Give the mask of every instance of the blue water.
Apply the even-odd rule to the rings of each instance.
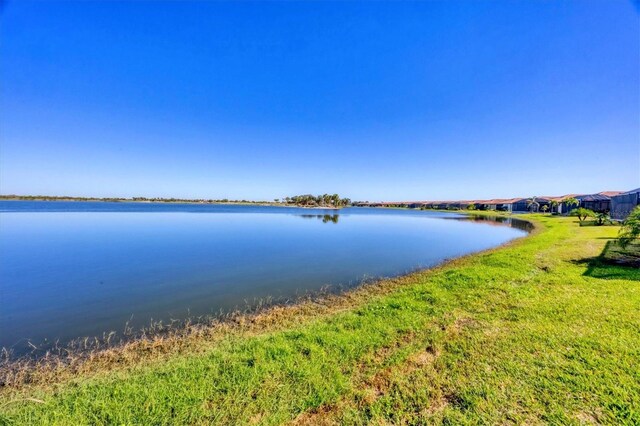
[[[1,201],[0,206],[0,346],[10,347],[20,353],[30,340],[38,345],[57,340],[64,342],[77,337],[98,335],[113,330],[121,332],[127,322],[135,328],[143,327],[153,320],[180,319],[242,308],[264,298],[291,298],[329,286],[353,286],[368,278],[392,276],[434,265],[446,259],[489,248],[525,234],[523,230],[486,221],[474,222],[453,214],[389,209],[347,208],[339,211],[255,206],[143,203]]]

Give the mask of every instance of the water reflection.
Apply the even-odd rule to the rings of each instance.
[[[527,232],[531,232],[534,227],[530,222],[512,217],[498,216],[472,215],[474,214],[463,217],[452,217],[449,219],[457,220],[478,222],[482,222],[489,225],[500,226],[506,225],[513,228]]]
[[[322,214],[324,215],[316,214],[317,215],[309,214],[302,214],[301,217],[306,219],[310,219],[315,218],[322,221],[323,223],[327,223],[331,222],[332,223],[337,224],[339,220],[339,214]]]

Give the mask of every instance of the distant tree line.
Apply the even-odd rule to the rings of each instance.
[[[337,194],[325,194],[316,196],[309,194],[286,197],[282,199],[275,199],[271,202],[267,201],[233,200],[225,198],[221,199],[201,199],[153,197],[133,197],[129,198],[121,197],[89,197],[67,196],[31,195],[22,195],[11,194],[7,195],[0,195],[0,200],[48,201],[92,201],[115,202],[131,202],[186,203],[209,203],[214,204],[219,203],[242,204],[274,204],[272,203],[312,207],[316,207],[339,208],[351,205],[352,201],[348,198],[342,198]]]
[[[290,197],[285,197],[282,201],[286,204],[307,207],[317,207],[338,208],[352,205],[350,198],[342,198],[337,194],[325,194],[316,196],[309,194],[304,195],[298,195]]]
[[[226,198],[222,199],[194,199],[180,198],[148,197],[133,197],[129,198],[119,197],[88,197],[66,196],[31,195],[20,195],[11,194],[7,195],[0,195],[0,200],[13,200],[36,201],[93,201],[116,202],[156,202],[179,203],[231,203],[254,204],[271,204],[267,201],[235,200],[231,200]]]

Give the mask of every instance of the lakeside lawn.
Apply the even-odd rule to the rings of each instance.
[[[611,226],[579,227],[576,219],[542,215],[530,215],[538,228],[532,235],[497,249],[453,261],[441,267],[362,288],[342,297],[329,297],[325,303],[305,302],[293,307],[278,308],[212,332],[189,335],[187,344],[169,340],[136,345],[85,361],[76,374],[38,372],[32,376],[33,383],[0,387],[0,424],[355,424],[499,424],[640,424],[640,269],[608,264],[599,256],[619,228]]]

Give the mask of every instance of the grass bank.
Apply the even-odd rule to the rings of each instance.
[[[33,370],[27,382],[7,381],[0,391],[0,424],[373,424],[477,423],[640,424],[640,270],[604,262],[600,254],[617,231],[617,227],[579,227],[573,219],[535,215],[537,230],[529,237],[491,251],[456,260],[440,267],[364,288],[343,296],[281,308],[216,329],[195,331],[180,339],[139,343],[99,354],[71,368]]]

